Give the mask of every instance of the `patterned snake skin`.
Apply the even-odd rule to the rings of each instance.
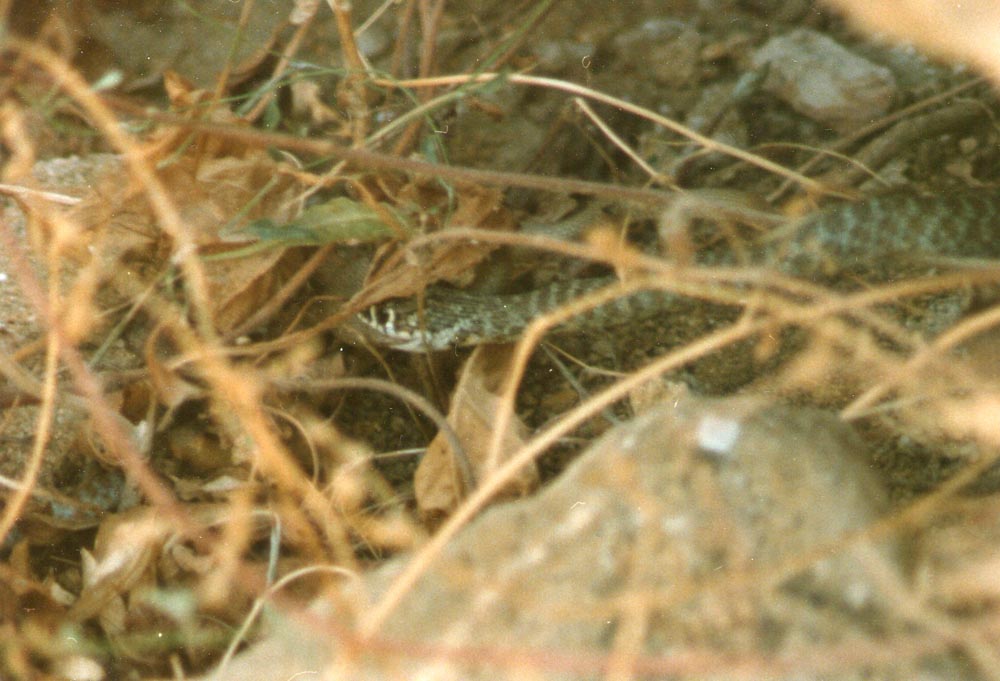
[[[838,272],[863,270],[884,280],[892,277],[894,267],[902,260],[919,260],[1000,257],[1000,191],[976,190],[931,197],[899,192],[876,196],[857,203],[837,205],[809,215],[792,225],[787,237],[759,246],[751,256],[756,264],[770,266],[782,274],[804,278],[828,277]],[[369,337],[375,342],[398,350],[417,352],[516,339],[531,321],[584,294],[611,284],[614,278],[595,278],[559,282],[528,293],[489,296],[435,288],[427,291],[420,312],[416,300],[396,300],[376,305],[357,316]],[[608,303],[557,328],[558,332],[604,329],[670,310],[677,302],[677,295],[661,291],[643,291]],[[734,261],[725,253],[707,260],[715,265]]]

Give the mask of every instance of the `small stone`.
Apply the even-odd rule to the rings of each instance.
[[[844,133],[872,121],[888,112],[897,89],[895,78],[890,70],[860,57],[824,35],[807,29],[796,29],[784,35],[771,39],[753,57],[754,68],[770,68],[763,87],[780,98],[802,114]]]

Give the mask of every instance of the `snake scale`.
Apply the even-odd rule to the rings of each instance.
[[[784,275],[807,278],[863,269],[892,279],[892,265],[900,259],[1000,258],[1000,190],[961,190],[936,197],[899,191],[871,197],[856,203],[839,204],[810,214],[794,223],[787,237],[756,246],[750,253],[753,264],[769,267]],[[420,307],[415,299],[396,299],[374,306],[357,316],[373,342],[399,350],[415,352],[515,340],[530,322],[580,296],[614,282],[611,276],[558,282],[530,292],[501,295],[475,294],[437,287],[427,290]],[[677,302],[677,294],[647,289],[607,303],[561,326],[556,330],[573,332],[604,329],[667,311]],[[712,256],[705,264],[719,265],[735,262],[731,253]]]

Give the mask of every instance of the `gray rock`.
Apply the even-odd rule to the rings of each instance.
[[[871,469],[863,445],[849,426],[819,410],[769,406],[758,399],[690,400],[656,406],[599,438],[555,483],[536,496],[488,510],[453,541],[401,602],[370,650],[322,664],[338,679],[494,679],[536,674],[542,679],[602,678],[607,660],[625,645],[634,674],[660,677],[692,670],[688,649],[715,651],[699,668],[701,678],[724,678],[727,654],[779,657],[803,644],[836,644],[854,638],[885,620],[878,596],[881,581],[901,579],[894,545],[877,546],[855,535],[870,526],[886,509],[886,496]],[[341,594],[354,617],[377,600],[409,562],[405,558],[394,561]],[[849,669],[822,676],[833,679],[861,678]],[[285,650],[302,648],[301,633],[286,639]],[[246,671],[238,660],[231,679]],[[273,638],[261,650],[276,650]]]
[[[769,73],[763,87],[804,115],[845,133],[870,122],[889,111],[897,86],[891,71],[859,56],[822,34],[806,29],[796,29],[770,40],[754,55],[752,62],[755,68],[769,67]]]

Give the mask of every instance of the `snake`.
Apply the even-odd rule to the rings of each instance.
[[[815,279],[849,271],[877,272],[883,279],[893,279],[893,265],[901,260],[1000,258],[1000,189],[967,189],[938,195],[928,195],[899,190],[821,209],[790,223],[782,238],[767,238],[750,249],[749,261],[792,277]],[[356,316],[366,336],[376,344],[400,351],[421,352],[516,340],[535,318],[549,313],[586,294],[617,282],[616,277],[591,277],[556,282],[528,292],[496,295],[473,293],[433,285],[419,298],[393,299],[371,306]],[[581,332],[603,330],[670,311],[680,294],[654,289],[643,289],[599,306],[557,327],[556,332]],[[700,264],[721,265],[736,262],[734,253],[723,251]]]

